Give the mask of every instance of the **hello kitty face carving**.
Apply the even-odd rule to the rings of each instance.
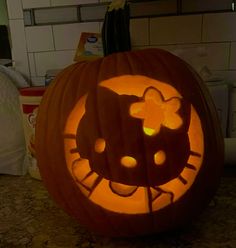
[[[123,76],[118,79],[105,81],[81,99],[80,106],[83,110],[78,119],[77,125],[74,129],[73,148],[69,151],[74,155],[79,154],[78,158],[70,162],[70,171],[84,195],[96,204],[112,211],[119,211],[127,213],[143,213],[158,210],[174,202],[189,189],[201,165],[203,150],[195,145],[190,139],[193,127],[193,117],[199,123],[197,128],[201,131],[200,121],[191,103],[187,101],[170,85],[154,80],[148,80],[143,76]],[[141,83],[139,90],[126,90],[124,83],[133,85],[136,78],[136,84]],[[123,205],[118,209],[117,204]],[[118,91],[123,88],[123,92]]]

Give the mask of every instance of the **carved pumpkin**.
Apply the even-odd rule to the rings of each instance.
[[[215,108],[204,84],[193,70],[184,62],[175,56],[165,51],[157,49],[149,49],[137,51],[117,53],[95,61],[78,63],[70,66],[60,73],[54,82],[47,90],[40,105],[36,129],[36,148],[38,163],[42,177],[49,191],[58,204],[66,211],[91,230],[105,235],[116,236],[139,235],[163,231],[183,224],[192,219],[209,201],[213,195],[218,184],[223,163],[223,139]]]

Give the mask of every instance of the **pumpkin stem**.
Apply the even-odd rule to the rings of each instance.
[[[117,10],[121,8],[122,9],[124,9],[124,7],[126,3],[126,1],[124,0],[113,0],[108,7],[108,11]]]
[[[109,6],[106,12],[102,28],[102,36],[104,56],[106,56],[113,53],[127,51],[131,50],[130,32],[129,29],[130,9],[128,3],[124,0],[113,0]]]

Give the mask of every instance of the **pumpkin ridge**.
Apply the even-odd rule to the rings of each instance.
[[[131,75],[136,75],[137,71],[138,71],[141,69],[142,72],[142,66],[140,66],[140,63],[134,63],[133,61],[137,59],[138,61],[142,61],[146,66],[146,62],[144,57],[140,54],[135,51],[130,51],[130,53],[125,52],[123,53],[131,71]],[[145,135],[146,134],[142,133],[140,142],[142,142],[142,148],[144,152],[144,161],[145,173],[144,173],[146,180],[145,180],[147,185],[150,185],[150,181],[149,176],[150,174],[148,168],[148,157],[147,159],[148,150],[145,144]],[[150,190],[149,188],[148,195],[148,202],[149,208],[150,210],[152,209],[151,206]],[[141,73],[141,75],[148,76],[150,75],[146,75],[146,73]],[[132,52],[132,56],[128,55]],[[143,98],[139,97],[140,100]],[[138,69],[137,67],[138,65]]]

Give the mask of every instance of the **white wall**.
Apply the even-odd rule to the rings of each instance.
[[[131,19],[131,36],[133,49],[137,49],[151,47],[160,47],[168,50],[180,56],[190,63],[199,71],[206,65],[212,71],[214,75],[224,77],[228,81],[236,80],[236,31],[235,27],[236,19],[236,12],[228,12],[226,13],[203,14],[193,15]],[[60,69],[72,63],[75,53],[81,32],[85,31],[92,32],[99,32],[101,28],[101,23],[95,22],[57,25],[39,26],[24,27],[23,20],[23,9],[38,7],[44,7],[99,2],[92,0],[7,0],[11,35],[12,41],[12,50],[16,68],[26,76],[31,79],[34,85],[39,85],[44,83],[44,76],[47,69]]]

